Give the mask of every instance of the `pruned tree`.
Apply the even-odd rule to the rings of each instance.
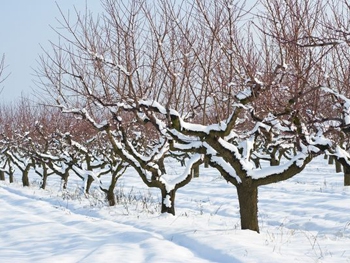
[[[175,213],[174,203],[176,190],[192,181],[191,169],[204,161],[219,171],[223,177],[237,188],[242,228],[259,232],[258,217],[258,187],[288,179],[302,171],[313,158],[331,147],[334,140],[332,131],[340,127],[342,122],[332,122],[337,112],[332,106],[334,97],[328,89],[321,89],[328,83],[327,73],[329,59],[338,42],[332,38],[323,38],[327,1],[259,1],[256,8],[247,6],[245,2],[213,1],[159,1],[151,4],[146,1],[127,1],[122,4],[116,1],[104,0],[105,14],[96,19],[90,14],[77,14],[77,22],[72,22],[62,13],[62,26],[65,32],[57,32],[63,41],[52,45],[53,52],[41,57],[41,67],[38,72],[43,89],[52,98],[51,102],[64,112],[80,116],[99,132],[105,132],[116,155],[135,169],[147,186],[160,188],[162,195],[162,212]],[[161,162],[170,150],[188,154],[189,158],[182,175],[173,181],[162,168]],[[270,166],[259,165],[262,152],[269,154]],[[139,138],[147,138],[146,142]]]

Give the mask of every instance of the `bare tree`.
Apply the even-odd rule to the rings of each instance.
[[[6,67],[5,64],[5,55],[2,55],[1,59],[0,60],[0,84],[3,83],[10,74],[8,74],[4,76],[4,71]],[[3,89],[0,89],[0,93],[2,90]]]
[[[41,58],[41,67],[38,71],[43,89],[64,112],[77,115],[86,120],[99,132],[106,133],[115,153],[137,171],[147,186],[160,188],[162,195],[162,212],[174,213],[175,191],[191,181],[191,169],[206,161],[218,170],[225,179],[236,187],[239,199],[242,228],[259,231],[258,218],[258,187],[288,179],[302,171],[312,158],[330,148],[333,139],[331,131],[342,126],[342,122],[331,122],[340,110],[331,108],[335,94],[324,88],[328,81],[327,74],[328,63],[333,50],[338,42],[331,37],[327,38],[322,37],[327,1],[259,1],[257,9],[249,9],[245,2],[232,3],[226,0],[210,1],[160,1],[150,4],[146,1],[132,1],[120,2],[105,0],[104,5],[106,13],[95,20],[91,14],[77,14],[77,23],[69,21],[68,17],[62,14],[62,26],[65,32],[58,32],[63,42],[52,43],[53,50]],[[174,181],[167,179],[168,175],[161,168],[161,161],[169,149],[184,152],[190,156],[183,174]],[[259,167],[259,159],[263,159],[269,154],[271,167]]]

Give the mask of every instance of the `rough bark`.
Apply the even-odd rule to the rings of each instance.
[[[330,165],[334,164],[334,158],[335,160],[334,156],[329,156],[328,161],[329,166]]]
[[[12,183],[14,182],[14,172],[12,171],[8,173],[9,175],[9,182]]]
[[[27,168],[23,171],[22,176],[22,183],[24,187],[28,186],[28,187],[30,186],[29,179],[29,175],[28,177],[29,172],[29,168]]]
[[[48,174],[48,170],[46,165],[44,163],[43,165],[43,169],[42,180],[41,189],[45,189],[46,187]]]
[[[106,194],[106,199],[110,207],[111,206],[115,206],[116,204],[116,200],[114,192],[115,187],[117,183],[118,177],[115,175],[113,175],[111,181],[111,183],[108,189],[103,189],[101,186],[101,190]]]
[[[336,173],[341,173],[342,171],[341,165],[342,166],[340,162],[336,160],[335,161],[335,167]]]
[[[66,170],[62,177],[63,187],[62,185],[63,189],[67,189],[68,179],[69,175],[69,171],[67,170]]]
[[[350,167],[343,166],[344,170],[344,186],[350,186]]]
[[[195,165],[197,166],[193,166],[192,170],[192,174],[194,178],[198,178],[199,176],[199,165]]]
[[[272,157],[270,161],[270,166],[278,166],[280,164],[279,160],[274,157]]]
[[[242,184],[237,186],[237,192],[239,201],[240,211],[241,225],[241,229],[246,229],[258,232],[259,234],[258,215],[258,187],[252,185],[246,184]]]
[[[164,187],[162,190],[161,188],[162,200],[161,209],[161,213],[169,213],[173,215],[175,215],[175,196],[176,190],[174,189],[169,192],[168,193]],[[169,198],[170,196],[170,203],[166,202]]]
[[[165,174],[166,172],[164,161],[164,157],[162,158],[160,158],[158,162],[159,169],[160,169],[162,174]]]
[[[0,171],[0,181],[5,181],[5,172],[4,171]]]
[[[85,192],[87,194],[89,194],[90,189],[93,181],[94,181],[93,177],[89,175],[86,183]]]

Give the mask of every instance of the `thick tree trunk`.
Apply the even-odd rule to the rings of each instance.
[[[62,177],[63,185],[63,187],[62,185],[63,189],[67,189],[68,179],[69,175],[69,171],[67,169]]]
[[[270,160],[270,166],[278,166],[280,164],[279,160],[278,160],[274,157],[273,156]]]
[[[14,172],[12,171],[10,172],[9,173],[9,182],[12,183],[14,182]]]
[[[108,189],[108,190],[103,189],[101,188],[105,193],[106,194],[106,198],[108,202],[109,206],[115,206],[116,204],[116,200],[114,192],[115,187],[117,183],[118,178],[115,173],[115,175],[112,176],[111,183]]]
[[[258,215],[258,188],[253,186],[245,185],[242,184],[237,186],[237,192],[239,201],[240,211],[241,225],[241,229],[247,229],[258,232],[259,234]]]
[[[0,181],[5,181],[5,172],[4,171],[0,171]]]
[[[114,206],[116,205],[116,201],[114,191],[113,189],[109,188],[107,192],[106,191],[106,196],[109,206]]]
[[[339,161],[335,160],[335,167],[336,173],[341,173],[342,172],[341,163]]]
[[[29,167],[27,170],[27,168],[23,171],[22,176],[22,183],[24,187],[28,186],[28,187],[30,186],[29,179],[29,175],[28,177],[29,171]]]
[[[174,189],[169,192],[166,191],[166,189],[161,189],[162,197],[161,213],[171,213],[169,214],[175,215],[175,196],[176,190]]]
[[[328,161],[329,166],[330,165],[334,164],[334,158],[335,160],[334,156],[329,156]]]
[[[343,166],[344,172],[344,186],[350,186],[350,167]]]

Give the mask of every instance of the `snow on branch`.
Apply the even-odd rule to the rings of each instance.
[[[85,119],[91,124],[98,130],[101,131],[107,128],[109,125],[106,119],[102,121],[103,122],[97,123],[94,119],[85,108],[80,109],[78,108],[67,108],[61,105],[58,106],[62,111],[64,113],[69,113],[81,116],[84,120]]]
[[[100,61],[106,64],[107,65],[114,67],[114,68],[119,70],[125,74],[125,75],[130,76],[131,76],[131,72],[128,71],[123,65],[116,63],[115,62],[111,60],[106,58],[101,54],[95,53],[97,52],[88,51],[88,53],[92,56],[94,60]]]
[[[322,90],[333,95],[337,98],[343,101],[343,105],[342,103],[343,108],[343,112],[344,116],[343,117],[345,126],[346,125],[350,125],[350,99],[349,99],[345,96],[327,87],[322,87]]]
[[[185,170],[182,173],[182,174],[173,179],[169,180],[165,179],[168,177],[173,177],[170,175],[166,174],[159,178],[160,182],[161,182],[165,185],[167,192],[169,192],[174,189],[176,188],[176,186],[190,177],[192,177],[192,169],[194,165],[201,161],[202,161],[203,157],[201,154],[193,154],[186,162],[185,166]]]

